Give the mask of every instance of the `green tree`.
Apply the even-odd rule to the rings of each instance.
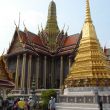
[[[41,105],[43,109],[43,110],[47,110],[48,108],[48,103],[51,97],[55,97],[56,99],[56,91],[53,89],[48,89],[50,90],[42,91],[41,95],[41,99],[42,101]]]

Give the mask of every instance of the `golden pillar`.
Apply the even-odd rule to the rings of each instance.
[[[38,90],[39,87],[39,56],[37,57],[36,68],[36,84]]]
[[[63,84],[63,56],[61,56],[60,63],[60,88],[62,88]]]
[[[32,73],[31,74],[32,62],[32,55],[29,55],[28,68],[28,74],[27,87],[29,91],[30,89],[30,87],[31,83],[30,85],[31,81],[31,77]]]
[[[24,90],[25,86],[25,75],[26,63],[26,54],[23,54],[23,57],[22,68],[21,81],[21,89]]]
[[[46,72],[47,74],[46,70],[47,62],[47,57],[45,55],[44,60],[44,83],[43,81],[44,84],[43,85],[46,90]]]
[[[17,58],[16,69],[16,70],[15,83],[15,89],[18,89],[19,87],[18,83],[19,81],[19,66],[20,56],[18,54]]]

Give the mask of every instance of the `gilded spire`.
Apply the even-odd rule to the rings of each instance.
[[[48,15],[46,27],[44,31],[47,33],[49,41],[48,42],[48,46],[49,46],[51,51],[54,51],[56,47],[56,42],[55,44],[56,38],[57,36],[60,31],[57,23],[56,9],[56,5],[54,1],[52,0],[49,5],[48,11]]]
[[[110,67],[107,61],[99,42],[97,38],[95,29],[91,19],[90,13],[89,0],[87,0],[86,3],[86,18],[82,31],[82,38],[81,38],[77,54],[76,53],[75,61],[71,67],[71,69],[66,80],[65,81],[65,85],[68,87],[79,87],[90,86],[94,87],[99,86],[110,86]]]
[[[52,32],[57,33],[59,32],[59,29],[57,23],[56,9],[56,5],[54,1],[52,0],[49,5],[48,12],[48,17],[46,26],[45,30],[52,33]]]
[[[90,11],[89,0],[86,0],[86,14],[85,21],[82,31],[82,37],[92,37],[96,38],[97,37],[96,32],[94,26],[92,22]]]
[[[86,17],[85,22],[92,22],[91,17],[90,11],[89,0],[86,0]]]

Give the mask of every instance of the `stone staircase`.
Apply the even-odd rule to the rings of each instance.
[[[56,103],[56,110],[100,110],[99,105],[97,104],[89,104],[85,103],[87,104],[77,103]],[[103,110],[110,110],[110,104],[103,104]]]

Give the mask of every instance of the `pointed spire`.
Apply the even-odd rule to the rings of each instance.
[[[85,22],[83,26],[82,33],[82,38],[85,37],[92,37],[96,38],[97,37],[94,25],[93,25],[91,17],[90,10],[89,0],[86,0],[86,13]]]
[[[52,0],[49,5],[48,10],[48,17],[46,26],[45,30],[50,32],[53,31],[57,33],[59,32],[59,28],[57,24],[57,20],[56,11],[56,5],[54,1]]]
[[[86,15],[85,22],[92,22],[91,17],[90,9],[89,0],[86,0]]]
[[[46,26],[44,30],[48,35],[48,45],[53,53],[54,49],[55,51],[56,45],[55,43],[54,43],[59,32],[60,32],[57,22],[56,9],[56,5],[54,1],[52,0],[51,1],[48,8],[48,14]]]

